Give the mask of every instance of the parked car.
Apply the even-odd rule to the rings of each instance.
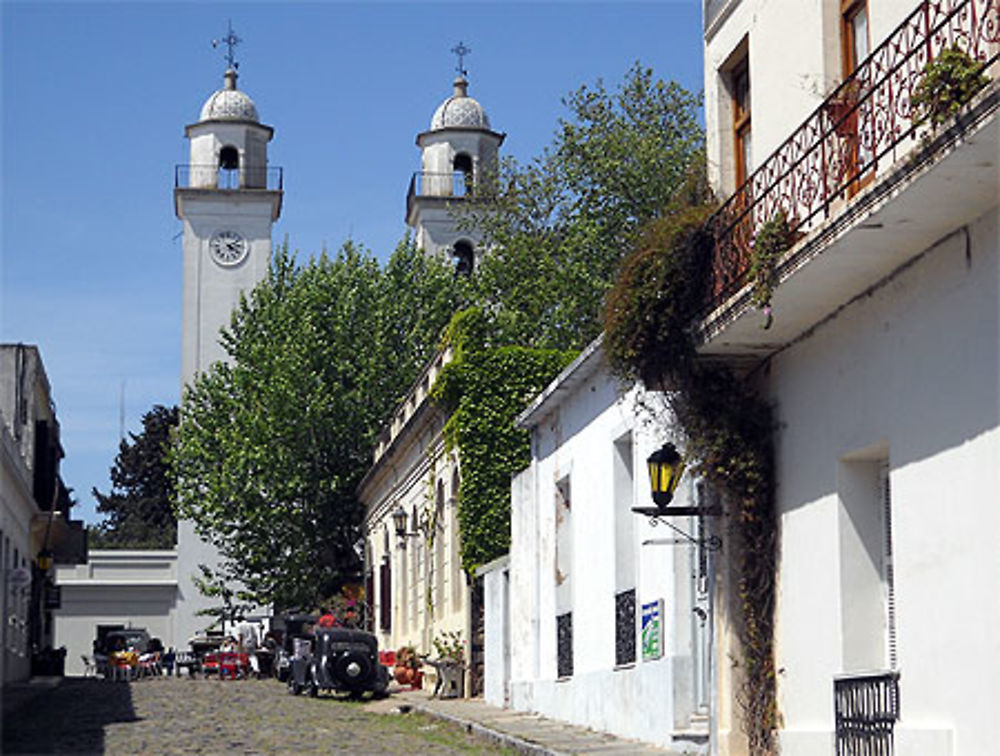
[[[314,632],[314,640],[311,648],[297,655],[292,659],[288,684],[289,690],[294,696],[306,689],[310,696],[317,696],[320,689],[349,693],[355,697],[370,691],[374,697],[385,697],[390,679],[389,670],[379,662],[376,636],[364,631],[337,627],[333,628],[317,628]]]
[[[104,636],[102,644],[98,651],[106,655],[116,651],[132,650],[139,654],[145,653],[149,650],[150,642],[150,636],[145,628],[122,628],[107,632]]]

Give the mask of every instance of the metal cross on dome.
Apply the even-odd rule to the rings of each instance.
[[[460,41],[457,46],[451,49],[451,51],[458,56],[457,72],[463,77],[467,75],[467,71],[464,69],[463,60],[464,56],[469,54],[473,51]]]
[[[235,61],[234,50],[235,46],[243,41],[236,35],[232,27],[230,18],[228,22],[228,32],[227,36],[220,39],[216,39],[212,41],[213,48],[217,48],[220,44],[224,44],[228,47],[227,54],[224,56],[230,69],[238,69],[239,64]]]

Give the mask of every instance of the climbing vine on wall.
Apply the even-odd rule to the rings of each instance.
[[[777,725],[773,639],[776,555],[777,547],[772,442],[773,420],[770,406],[756,393],[752,384],[723,365],[697,358],[692,322],[702,303],[714,239],[704,225],[713,208],[707,205],[684,210],[650,224],[633,254],[624,263],[605,308],[605,348],[612,367],[625,379],[641,379],[648,388],[662,390],[686,438],[686,455],[695,473],[707,479],[726,498],[731,529],[727,547],[735,573],[734,618],[741,649],[742,682],[737,693],[750,753],[766,754],[775,752],[773,732]]]
[[[514,419],[527,405],[575,356],[576,352],[534,349],[502,345],[502,340],[492,329],[488,317],[480,310],[472,309],[455,314],[446,336],[454,351],[453,360],[443,368],[432,390],[432,397],[443,404],[450,414],[444,430],[447,448],[458,448],[462,472],[460,485],[458,514],[462,564],[467,573],[508,551],[510,544],[510,476],[526,467],[531,460],[529,433],[514,426]]]

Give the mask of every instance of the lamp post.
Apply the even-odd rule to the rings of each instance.
[[[37,556],[36,561],[39,569],[44,573],[48,573],[52,566],[54,557],[53,553],[47,546],[41,550]]]

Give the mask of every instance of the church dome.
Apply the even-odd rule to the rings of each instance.
[[[435,130],[451,128],[459,128],[490,129],[490,123],[485,111],[478,101],[467,95],[468,81],[461,76],[454,80],[454,93],[439,106],[432,117],[430,129]]]
[[[256,106],[249,96],[236,88],[237,73],[232,68],[225,72],[225,88],[216,91],[207,99],[201,110],[200,120],[227,120],[250,121],[258,122],[259,118]]]

